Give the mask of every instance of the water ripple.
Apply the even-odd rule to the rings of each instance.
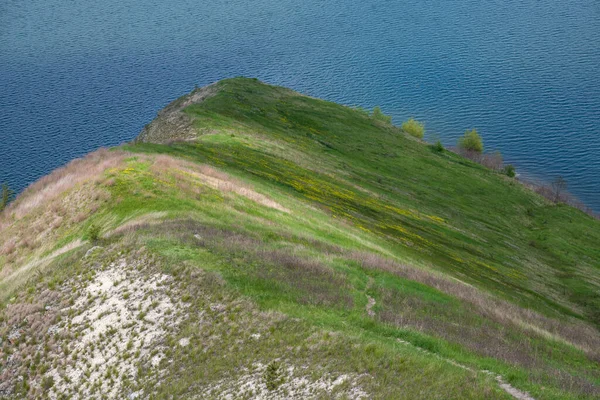
[[[450,145],[466,130],[475,127],[484,135],[486,148],[499,150],[526,175],[548,180],[560,174],[566,177],[574,194],[600,212],[600,5],[596,0],[550,1],[518,0],[431,0],[416,2],[394,2],[333,0],[328,2],[309,0],[302,2],[257,0],[217,2],[183,0],[179,2],[118,0],[68,2],[56,0],[3,0],[0,4],[0,177],[19,189],[65,162],[101,146],[110,146],[132,139],[163,105],[193,88],[225,77],[247,75],[341,103],[371,107],[378,104],[398,122],[411,116],[425,120],[430,133]]]

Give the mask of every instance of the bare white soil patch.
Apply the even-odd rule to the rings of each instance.
[[[369,317],[375,317],[375,313],[373,310],[374,306],[376,305],[376,301],[373,297],[369,296],[367,296],[368,300],[368,302],[366,306],[366,311]]]
[[[236,379],[230,380],[222,380],[208,389],[205,394],[206,397],[233,400],[241,398],[250,398],[256,400],[275,400],[298,399],[333,398],[353,399],[358,400],[371,398],[361,387],[359,381],[364,376],[353,374],[334,375],[325,373],[316,379],[308,367],[280,366],[273,370],[269,371],[270,366],[259,363],[255,363],[246,373]]]
[[[166,274],[144,272],[141,265],[128,265],[123,259],[111,264],[105,269],[97,272],[93,280],[81,290],[73,306],[66,310],[71,315],[52,328],[53,332],[67,330],[76,337],[68,345],[69,349],[60,362],[45,374],[45,379],[53,383],[47,394],[52,400],[66,394],[71,399],[88,398],[121,398],[131,383],[135,383],[140,366],[158,367],[164,357],[161,344],[169,329],[178,326],[185,305],[169,294],[173,289],[172,278]]]
[[[500,387],[505,391],[516,399],[519,400],[536,400],[532,397],[526,392],[521,391],[517,389],[508,383],[504,381],[502,377],[498,375],[496,378],[497,382],[498,382]]]

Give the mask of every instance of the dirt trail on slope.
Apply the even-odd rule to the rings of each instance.
[[[409,342],[401,339],[397,339],[398,342],[408,346],[412,346],[419,351],[433,356],[439,359],[466,370],[476,373],[484,373],[488,375],[495,375],[496,380],[501,388],[513,397],[518,400],[536,400],[526,392],[520,390],[507,383],[501,375],[496,375],[492,371],[484,370],[476,370],[472,368],[465,365],[459,363],[451,359],[446,358],[434,353],[416,346]]]
[[[513,397],[518,400],[536,400],[526,392],[520,390],[507,383],[501,375],[496,375],[495,378],[501,389]],[[453,365],[475,373],[484,373],[490,375],[494,375],[493,372],[485,370],[475,370],[467,366],[450,359],[443,357],[414,345],[409,342],[397,338],[398,342],[412,347],[424,353],[426,353]],[[375,317],[375,313],[373,309],[376,304],[376,300],[372,297],[366,294],[368,301],[366,307],[366,311],[369,317]],[[372,285],[372,278],[369,278],[369,281],[366,290]]]

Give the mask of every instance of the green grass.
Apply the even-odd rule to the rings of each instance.
[[[286,89],[267,86],[253,80],[235,79],[221,82],[219,93],[206,101],[189,107],[186,112],[201,123],[212,116],[222,123],[229,121],[232,130],[265,135],[305,154],[306,159],[325,160],[326,168],[312,170],[276,154],[256,139],[250,146],[236,135],[203,135],[196,144],[175,144],[171,146],[141,145],[126,147],[132,151],[165,153],[219,166],[252,179],[270,182],[274,187],[324,208],[358,227],[385,237],[398,252],[438,268],[544,312],[569,313],[599,325],[600,291],[587,272],[598,273],[600,254],[600,235],[597,221],[573,208],[553,205],[511,180],[451,153],[435,154],[427,147],[406,138],[397,128],[380,124],[356,110],[298,95]]]
[[[492,377],[478,371],[489,370],[539,399],[592,398],[600,394],[600,334],[600,224],[575,208],[552,204],[505,176],[446,151],[438,151],[405,135],[401,129],[359,110],[300,95],[288,89],[266,85],[252,79],[237,78],[218,82],[215,95],[184,110],[199,133],[197,140],[163,145],[139,142],[116,149],[133,153],[117,168],[108,169],[98,185],[109,194],[93,215],[62,233],[54,249],[78,238],[88,239],[92,225],[103,228],[95,242],[104,246],[123,246],[128,254],[142,247],[158,258],[163,271],[174,275],[185,286],[192,309],[205,310],[207,298],[221,298],[229,304],[244,304],[225,321],[217,320],[211,332],[204,331],[196,313],[190,313],[179,336],[193,338],[186,351],[171,345],[173,364],[155,398],[189,395],[200,384],[213,384],[231,372],[258,360],[265,365],[295,360],[319,373],[366,373],[377,378],[363,384],[377,398],[392,398],[401,388],[404,398],[506,398]],[[76,250],[39,269],[26,286],[47,278],[50,290],[58,290],[71,271],[84,272],[83,250]],[[268,339],[255,345],[237,343],[241,326],[269,330]],[[225,338],[206,353],[201,344],[212,334]],[[153,371],[141,369],[140,376],[152,381]],[[207,178],[204,165],[217,171]],[[251,313],[261,313],[256,321],[247,320]],[[272,312],[286,318],[275,322]],[[324,336],[327,340],[306,339]]]

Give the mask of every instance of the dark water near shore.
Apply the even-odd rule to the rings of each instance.
[[[0,178],[19,190],[63,163],[97,148],[131,140],[163,105],[194,88],[227,77],[243,75],[290,87],[310,95],[342,103],[370,107],[378,104],[398,122],[412,116],[424,120],[429,132],[451,145],[464,130],[474,127],[483,135],[487,149],[497,149],[525,175],[545,180],[563,174],[572,192],[594,209],[600,212],[600,3],[596,0],[549,1],[515,0],[334,1],[305,0],[301,2],[256,0],[203,1],[63,0],[0,1]]]

